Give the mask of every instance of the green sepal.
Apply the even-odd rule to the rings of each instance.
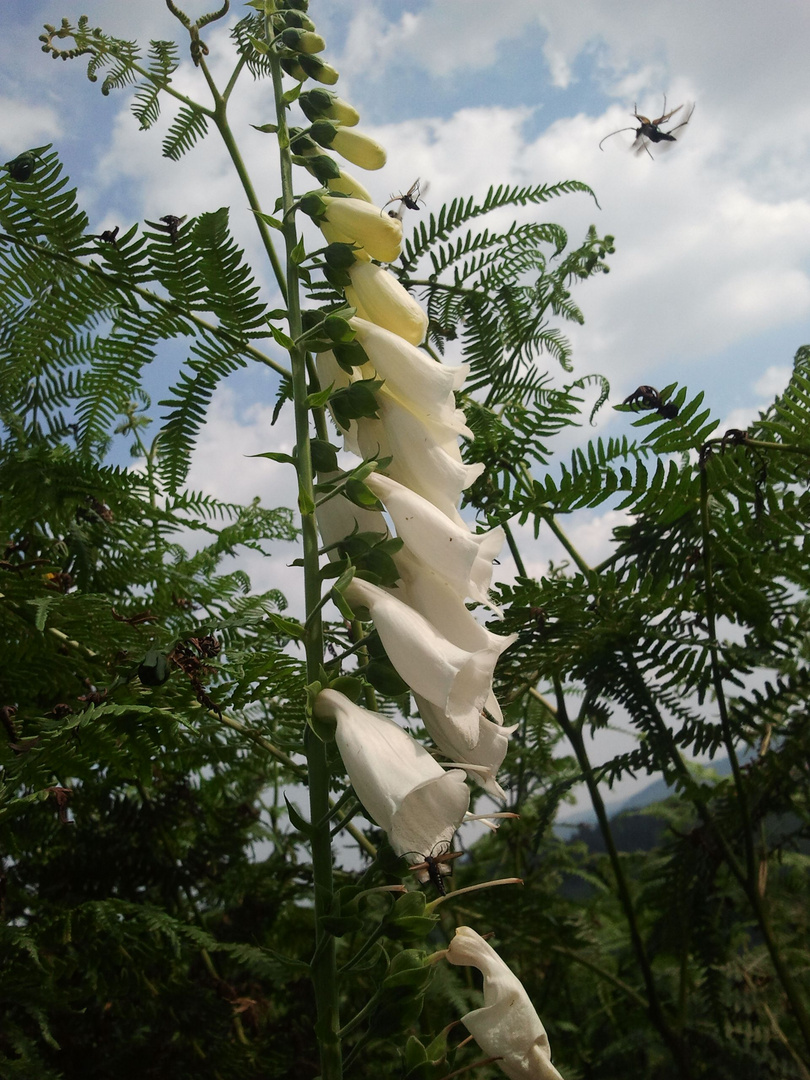
[[[425,963],[425,956],[420,950],[408,949],[394,955],[389,965],[388,971],[383,979],[382,984],[383,989],[391,989],[396,987],[425,988],[430,981],[432,974],[432,968]]]
[[[290,145],[293,154],[306,156],[320,153],[320,149],[310,136],[299,128],[293,128],[289,129]]]
[[[352,342],[356,336],[356,332],[349,323],[346,318],[338,314],[331,314],[326,316],[323,323],[323,330],[333,343],[338,344],[343,344]]]
[[[315,121],[310,128],[309,133],[311,137],[318,145],[328,148],[332,143],[338,130],[339,125],[333,121],[323,118]]]
[[[304,835],[310,838],[314,835],[314,831],[311,825],[297,810],[285,794],[284,797],[287,807],[290,821],[294,828],[295,828]]]
[[[336,292],[340,292],[351,284],[351,279],[346,270],[332,268],[326,265],[322,271],[325,280],[334,288]]]
[[[313,467],[316,472],[323,473],[336,471],[339,467],[337,457],[338,449],[326,440],[314,438],[310,440],[310,450]]]
[[[299,208],[316,222],[326,215],[326,206],[321,197],[317,192],[309,192],[303,196],[299,202]]]
[[[365,670],[365,675],[368,681],[377,692],[386,697],[398,698],[408,693],[410,688],[399,675],[388,661],[373,660],[369,662]]]
[[[309,120],[314,122],[328,111],[332,106],[336,95],[330,91],[317,87],[302,93],[299,100],[299,104],[302,110]]]
[[[392,912],[388,915],[386,920],[388,936],[394,939],[421,939],[425,937],[431,932],[438,920],[438,915],[424,915],[427,902],[424,893],[418,890],[414,890],[399,897],[395,903]]]
[[[305,166],[324,186],[331,180],[339,178],[340,174],[340,168],[337,162],[329,155],[320,153],[314,154],[310,153],[296,157],[296,163]]]
[[[329,267],[336,269],[348,269],[357,261],[353,245],[341,242],[332,242],[323,251],[324,260]]]
[[[338,424],[345,429],[349,427],[352,420],[363,418],[378,418],[378,409],[375,393],[383,385],[380,380],[369,379],[355,382],[332,393],[329,403]]]
[[[330,682],[329,688],[339,692],[353,702],[358,700],[362,692],[364,684],[362,680],[353,676],[345,675],[340,675]]]
[[[349,342],[337,344],[334,349],[335,358],[341,368],[350,374],[354,368],[360,366],[369,362],[369,358],[363,346],[355,340]]]
[[[410,1036],[406,1043],[404,1054],[404,1062],[406,1069],[411,1070],[428,1063],[428,1058],[426,1050],[424,1046],[416,1036]]]

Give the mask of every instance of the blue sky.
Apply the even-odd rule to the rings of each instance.
[[[645,382],[660,387],[676,380],[700,391],[723,426],[742,426],[786,383],[794,351],[810,339],[810,7],[792,0],[691,0],[511,0],[497,5],[488,0],[311,0],[310,13],[327,41],[325,56],[342,74],[337,89],[361,111],[361,127],[387,146],[387,168],[362,178],[379,203],[421,177],[430,211],[456,195],[483,194],[490,185],[582,179],[595,189],[602,209],[585,196],[569,196],[540,209],[541,218],[564,224],[575,244],[590,224],[617,237],[611,272],[576,289],[587,325],[571,329],[577,376],[598,371],[610,378],[613,404]],[[173,114],[168,109],[157,132],[138,133],[127,90],[105,97],[85,79],[83,61],[55,62],[40,52],[41,24],[84,14],[111,34],[141,40],[175,36],[180,28],[161,0],[84,0],[77,9],[49,0],[3,0],[0,27],[0,162],[40,142],[55,142],[90,214],[93,231],[170,213],[196,213],[231,204],[234,229],[259,268],[262,264],[254,227],[214,135],[177,165],[160,157],[159,140]],[[239,378],[217,397],[191,479],[194,486],[228,499],[262,498],[269,505],[294,503],[291,479],[283,468],[245,455],[290,448],[289,424],[270,429],[275,383],[265,372]],[[233,122],[268,209],[278,193],[271,141],[249,127],[272,119],[268,88],[245,79],[234,101]],[[670,108],[688,99],[697,103],[692,122],[670,154],[652,160],[629,153],[632,131],[617,136],[598,148],[603,135],[632,122],[633,108],[657,116],[665,92]],[[614,513],[610,510],[572,522],[568,532],[588,559],[602,558]],[[286,565],[292,553],[247,567],[259,585],[279,585],[296,597]],[[210,28],[211,68],[224,79],[230,69],[227,38]],[[558,552],[542,535],[526,561],[538,575]],[[206,100],[200,74],[186,60],[176,78],[183,89]],[[628,417],[605,409],[599,421],[600,435],[628,431]],[[156,397],[162,393],[168,361],[149,384]],[[196,19],[208,4],[185,0],[185,10]],[[236,2],[231,23],[244,12]]]

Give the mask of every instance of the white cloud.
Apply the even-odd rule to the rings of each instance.
[[[226,387],[219,390],[213,399],[206,423],[194,454],[187,487],[227,502],[248,504],[257,496],[264,508],[297,507],[297,485],[293,466],[254,456],[265,452],[292,453],[294,446],[291,409],[283,410],[276,426],[271,426],[273,406],[269,389],[266,402],[257,402],[241,409],[236,394]],[[302,571],[288,564],[301,554],[296,544],[276,542],[268,546],[272,553],[268,559],[250,551],[240,554],[239,565],[249,574],[254,591],[278,588],[286,595],[291,613],[301,617],[304,611]]]
[[[17,154],[22,149],[53,138],[59,133],[60,125],[57,113],[52,107],[0,96],[0,113],[3,117],[3,127],[0,136],[0,150],[8,154]]]

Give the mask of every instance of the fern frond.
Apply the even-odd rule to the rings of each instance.
[[[131,110],[139,122],[141,130],[149,129],[158,119],[160,112],[159,94],[171,81],[171,77],[179,65],[179,54],[175,41],[151,40],[149,52],[149,72],[153,79],[141,82],[137,89]]]
[[[168,132],[162,144],[162,151],[164,156],[177,161],[208,133],[208,116],[199,109],[184,105],[179,111]]]

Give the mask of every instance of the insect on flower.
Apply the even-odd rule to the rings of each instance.
[[[417,852],[408,852],[404,854],[418,854],[424,861],[412,865],[408,868],[416,874],[421,884],[430,882],[441,896],[446,895],[443,877],[452,875],[451,861],[461,856],[464,852],[456,851],[451,851],[449,842],[443,841],[434,847],[433,851],[427,856]]]
[[[400,204],[398,211],[389,211],[389,216],[402,219],[405,208],[417,211],[419,210],[419,202],[425,203],[421,196],[422,190],[420,184],[420,178],[417,178],[405,194],[392,194],[389,200],[384,204],[383,209],[393,202],[399,202]]]
[[[618,129],[602,139],[599,144],[599,148],[603,149],[603,143],[614,135],[625,131],[636,130],[635,138],[631,148],[638,154],[645,152],[652,158],[648,143],[677,142],[673,133],[688,124],[694,111],[695,105],[687,103],[685,117],[682,121],[667,131],[661,131],[659,127],[684,108],[683,104],[668,112],[666,110],[666,96],[664,96],[664,113],[656,119],[651,120],[637,112],[637,107],[634,103],[634,115],[640,125],[637,129],[630,127]]]

